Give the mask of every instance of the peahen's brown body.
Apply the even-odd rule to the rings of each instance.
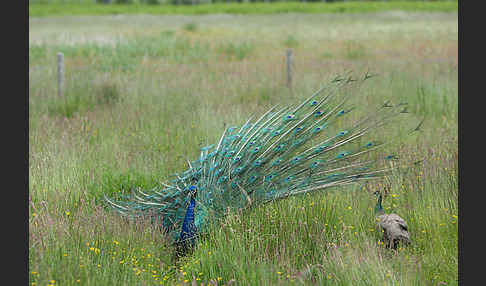
[[[385,214],[382,205],[382,195],[379,191],[374,193],[378,196],[378,201],[375,208],[375,212],[377,216],[377,226],[382,230],[383,234],[383,239],[386,246],[393,249],[396,249],[399,243],[408,244],[411,242],[410,238],[410,234],[408,230],[408,226],[404,219],[398,215],[394,213],[390,214]]]
[[[396,249],[399,242],[401,242],[405,244],[409,244],[411,242],[407,224],[404,219],[396,214],[392,213],[393,214],[383,214],[378,216],[378,224],[379,228],[383,230],[384,235],[383,239],[386,246],[391,248]]]

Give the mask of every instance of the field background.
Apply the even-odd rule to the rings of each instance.
[[[137,14],[67,16],[43,11],[34,16],[29,5],[29,285],[168,285],[200,283],[218,285],[458,285],[457,216],[458,11],[389,11],[344,13],[308,13],[175,15]],[[379,74],[356,91],[358,107],[365,111],[390,99],[395,102],[407,101],[411,112],[409,120],[398,122],[382,135],[398,139],[388,150],[399,155],[402,168],[385,182],[369,185],[369,191],[359,186],[343,188],[269,204],[246,213],[231,215],[202,240],[193,254],[174,264],[171,248],[160,233],[147,222],[127,223],[103,208],[101,194],[121,192],[134,185],[150,188],[170,178],[170,174],[186,169],[185,160],[197,157],[199,148],[216,141],[226,126],[243,124],[252,114],[259,115],[277,103],[297,103],[337,75],[351,70],[358,76],[368,71]],[[384,183],[393,186],[384,203],[387,212],[396,212],[409,223],[413,244],[396,252],[385,250],[379,241],[372,210],[376,201],[370,192],[382,188]],[[56,52],[64,52],[66,77],[65,98],[57,97]],[[286,86],[285,52],[292,48],[294,74],[292,88]],[[423,130],[407,137],[396,135],[403,128],[424,118]]]
[[[29,0],[29,17],[38,17],[60,15],[99,15],[134,14],[176,14],[189,15],[212,14],[264,14],[287,13],[295,12],[300,13],[355,13],[389,11],[391,10],[433,12],[458,12],[458,1],[420,1],[412,0],[398,1],[394,0],[386,1],[368,1],[364,0],[338,1],[332,1],[328,3],[320,1],[274,1],[270,2],[264,1],[241,2],[233,1],[194,1],[180,0],[158,1],[162,4],[154,5],[149,5],[140,0],[134,1],[129,5],[111,4],[97,4],[90,0]],[[169,3],[182,3],[186,5],[175,5]],[[157,0],[144,0],[148,2]]]

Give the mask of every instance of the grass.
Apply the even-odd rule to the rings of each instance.
[[[221,3],[190,5],[145,5],[141,4],[121,5],[103,5],[91,3],[77,3],[29,4],[29,17],[37,17],[75,15],[105,15],[128,14],[175,14],[196,15],[220,13],[231,14],[264,14],[287,13],[351,13],[378,12],[394,10],[425,12],[453,12],[458,10],[458,1],[402,1],[372,2],[345,2],[326,3],[316,2],[312,3],[286,2],[262,3],[264,2],[252,3]]]
[[[457,104],[457,13],[380,12],[372,14],[318,14],[160,16],[134,15],[30,18],[29,27],[29,285],[189,285],[193,282],[216,285],[416,285],[458,285],[458,267]],[[412,122],[398,122],[382,135],[398,139],[389,149],[399,154],[401,169],[386,181],[368,185],[369,190],[353,186],[267,204],[243,213],[233,213],[200,240],[194,253],[174,264],[173,249],[161,232],[147,221],[127,221],[104,209],[101,200],[103,193],[116,194],[136,186],[149,189],[187,167],[185,159],[196,158],[199,148],[217,141],[225,126],[243,124],[251,114],[259,115],[277,103],[297,103],[337,74],[350,70],[363,74],[368,70],[380,74],[357,91],[356,105],[364,111],[389,99],[408,102]],[[380,235],[374,226],[373,208],[376,201],[370,192],[383,188],[384,182],[392,187],[384,202],[385,211],[397,213],[407,221],[411,231],[413,244],[395,252],[387,250],[380,244]],[[66,96],[59,100],[56,87],[56,54],[59,50],[65,53]],[[294,81],[291,90],[286,87],[285,52],[290,45],[294,51]],[[413,124],[425,117],[422,131],[411,137],[396,136],[408,123]]]
[[[75,84],[73,85],[69,85],[67,90],[66,90],[63,98],[50,99],[47,107],[49,115],[59,115],[70,119],[75,113],[82,113],[95,108],[96,106],[111,105],[118,103],[120,97],[118,88],[116,84],[106,80],[100,83],[96,83],[88,88],[85,86],[76,85],[76,82],[70,82]]]

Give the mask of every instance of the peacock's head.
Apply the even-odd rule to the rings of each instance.
[[[189,188],[189,193],[190,197],[195,199],[195,198],[197,194],[197,187],[195,185],[191,185]]]
[[[193,177],[191,181],[192,183],[192,184],[189,188],[191,198],[196,198],[197,192],[197,182],[198,182],[197,178]]]

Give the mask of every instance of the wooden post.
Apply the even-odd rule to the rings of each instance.
[[[287,49],[286,58],[287,76],[287,87],[290,88],[291,88],[292,82],[292,49]]]
[[[58,79],[58,95],[61,97],[63,97],[64,93],[64,57],[63,53],[59,52],[58,54],[57,52],[57,59]]]

